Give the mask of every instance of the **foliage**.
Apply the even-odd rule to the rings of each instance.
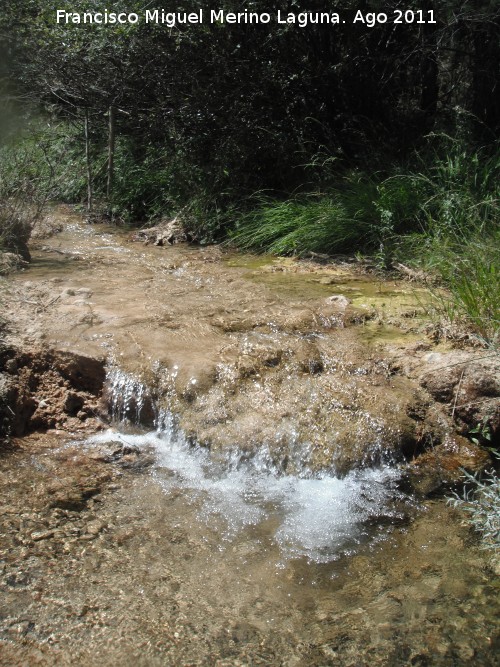
[[[0,148],[0,250],[17,253],[25,259],[30,259],[27,245],[33,225],[40,216],[46,201],[54,195],[53,187],[56,165],[49,155],[48,147],[52,147],[52,142],[44,140],[43,134],[39,133],[24,140],[11,141]]]
[[[464,487],[462,497],[455,493],[448,501],[453,506],[467,513],[471,524],[482,536],[486,548],[496,549],[500,548],[500,477],[494,472],[486,473],[482,478],[463,472],[468,485]]]
[[[365,248],[373,242],[374,234],[373,226],[378,216],[374,201],[376,186],[370,179],[363,177],[356,171],[345,177],[336,189],[330,191],[328,195],[311,195],[279,202],[263,199],[252,210],[241,217],[235,231],[232,235],[232,240],[242,248],[262,250],[278,254],[288,254],[309,251],[333,253],[351,250],[358,247]]]
[[[428,272],[439,277],[449,291],[449,297],[440,293],[435,296],[438,311],[452,322],[464,322],[488,343],[496,343],[500,324],[500,306],[497,296],[500,291],[500,230],[498,226],[500,211],[500,147],[496,144],[480,150],[467,151],[461,141],[446,142],[439,155],[432,153],[425,158],[429,161],[421,172],[413,177],[420,200],[418,215],[419,231],[400,240],[399,251],[402,256],[409,257]]]
[[[475,427],[469,430],[469,434],[471,437],[471,441],[478,445],[482,443],[491,443],[492,436],[491,429],[489,423],[489,419],[485,417],[482,422],[477,423]],[[490,450],[495,451],[492,447]]]
[[[483,239],[477,243],[471,241],[463,254],[454,257],[448,256],[444,261],[441,270],[446,280],[446,284],[451,294],[451,298],[441,302],[441,309],[451,322],[464,321],[484,340],[495,345],[498,343],[498,333],[500,326],[500,305],[498,297],[500,290],[500,263],[497,256],[500,251],[500,239],[498,233],[489,240]],[[497,257],[492,257],[492,248],[496,253]]]
[[[0,30],[13,91],[81,127],[84,112],[90,116],[92,153],[91,160],[97,194],[102,182],[102,163],[105,159],[110,105],[116,109],[117,156],[115,189],[110,204],[114,212],[129,218],[165,214],[165,209],[191,206],[201,235],[212,237],[223,234],[228,212],[257,191],[282,198],[299,191],[325,192],[339,206],[346,206],[346,192],[337,198],[338,175],[332,185],[318,155],[337,162],[341,172],[363,168],[378,174],[380,218],[366,236],[381,248],[381,263],[390,264],[399,222],[415,223],[414,214],[405,210],[416,206],[415,192],[426,189],[425,178],[416,186],[419,169],[412,169],[412,188],[404,175],[389,182],[393,164],[404,164],[430,131],[467,135],[463,147],[490,142],[500,129],[500,102],[492,92],[500,86],[498,69],[500,8],[490,1],[446,0],[440,8],[438,23],[395,27],[389,23],[370,29],[362,25],[336,27],[312,23],[306,28],[280,24],[230,26],[206,23],[169,29],[161,25],[80,26],[55,24],[53,3],[43,0],[5,0],[0,22]],[[432,218],[457,217],[463,203],[460,199],[432,200],[431,192],[427,209]],[[74,12],[103,9],[106,3],[75,0],[57,6]],[[400,0],[366,0],[365,10],[389,10],[401,6]],[[285,10],[281,2],[252,1],[247,7],[255,12]],[[143,12],[144,2],[116,0],[112,9]],[[241,2],[226,0],[223,9],[241,11]],[[324,3],[312,1],[306,10],[324,10]],[[342,7],[350,11],[359,8],[355,0],[348,0]],[[286,9],[301,10],[301,3],[294,0]],[[205,4],[197,0],[189,5],[192,12]],[[85,152],[82,131],[78,136],[80,151]],[[361,219],[348,209],[344,219]],[[186,10],[175,2],[168,11]],[[457,120],[456,108],[465,110]],[[451,162],[448,173],[458,166]]]

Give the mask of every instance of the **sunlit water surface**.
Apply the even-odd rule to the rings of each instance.
[[[394,506],[394,501],[409,501],[395,488],[400,476],[398,469],[388,466],[354,471],[342,478],[326,472],[313,475],[305,465],[300,475],[284,475],[272,462],[268,452],[261,452],[250,458],[235,449],[224,455],[213,456],[208,449],[189,444],[183,436],[172,429],[135,435],[112,430],[95,436],[88,441],[89,445],[121,443],[126,447],[155,452],[154,478],[167,494],[181,489],[187,503],[200,504],[196,514],[198,520],[213,528],[219,526],[221,540],[231,541],[242,531],[251,527],[258,528],[277,544],[284,558],[304,556],[315,562],[327,562],[371,537],[375,539],[374,528],[380,520],[401,519],[401,509]]]

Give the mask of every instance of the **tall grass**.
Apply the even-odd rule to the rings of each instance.
[[[440,296],[439,310],[449,321],[464,323],[487,343],[497,345],[500,323],[500,157],[499,145],[496,150],[468,152],[457,142],[450,140],[445,158],[434,155],[429,167],[415,176],[422,196],[419,218],[419,232],[403,237],[401,247],[406,253],[408,259],[438,277],[448,289],[448,298]]]
[[[255,208],[240,217],[231,237],[238,247],[279,254],[297,254],[308,251],[331,253],[349,251],[354,248],[363,249],[370,247],[373,243],[374,224],[378,217],[376,205],[376,196],[377,186],[373,181],[354,172],[343,179],[338,188],[326,194],[313,194],[299,198],[282,201],[274,201],[270,199],[257,199]]]
[[[438,311],[452,323],[464,323],[484,341],[496,347],[499,341],[500,315],[500,230],[490,231],[482,235],[473,236],[454,249],[447,246],[434,250],[433,262],[448,290],[448,297],[441,295],[438,300]]]
[[[460,142],[445,136],[431,137],[434,147],[424,155],[416,155],[411,168],[395,170],[391,175],[376,174],[368,176],[358,171],[339,176],[326,193],[299,197],[283,201],[259,200],[251,211],[241,216],[232,235],[232,240],[242,248],[279,254],[301,254],[307,251],[330,253],[362,251],[372,253],[380,268],[390,268],[395,260],[412,263],[438,278],[449,291],[449,297],[441,303],[442,314],[454,321],[464,321],[481,337],[490,342],[497,340],[499,327],[500,263],[500,150],[468,152]]]

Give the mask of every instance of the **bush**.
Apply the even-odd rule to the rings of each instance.
[[[468,484],[464,489],[462,497],[455,493],[447,502],[468,514],[471,525],[481,534],[485,548],[496,549],[500,548],[500,478],[493,472],[485,474],[483,478],[464,473]]]
[[[25,259],[29,260],[28,242],[34,224],[40,215],[47,196],[45,177],[37,171],[36,160],[31,150],[3,148],[0,152],[0,250],[13,252],[20,255]]]
[[[23,132],[10,137],[0,148],[0,250],[13,252],[29,260],[28,241],[35,223],[40,217],[46,203],[50,200],[72,202],[79,201],[86,187],[84,158],[81,153],[77,127],[66,123],[54,124],[46,119],[31,120],[27,121]]]

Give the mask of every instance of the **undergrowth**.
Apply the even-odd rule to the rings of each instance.
[[[453,506],[467,513],[471,524],[481,535],[485,548],[494,549],[500,548],[500,479],[495,472],[486,473],[483,477],[474,476],[464,472],[466,483],[461,497],[456,493],[447,501]]]
[[[327,192],[280,201],[258,198],[249,212],[241,215],[231,236],[233,242],[241,248],[278,254],[301,254],[308,251],[328,253],[359,252],[372,254],[378,269],[389,269],[399,261],[423,270],[448,291],[445,295],[441,290],[435,305],[441,316],[454,323],[463,323],[489,344],[497,345],[500,317],[500,232],[498,223],[500,212],[500,152],[498,148],[468,152],[461,143],[446,136],[436,136],[429,139],[432,149],[425,155],[417,155],[412,164],[389,175],[352,172],[340,176]]]
[[[20,255],[25,259],[29,259],[28,241],[34,224],[40,216],[45,204],[53,195],[53,187],[56,161],[51,161],[47,151],[47,146],[42,135],[31,133],[29,137],[7,141],[0,147],[0,251],[8,251]]]

